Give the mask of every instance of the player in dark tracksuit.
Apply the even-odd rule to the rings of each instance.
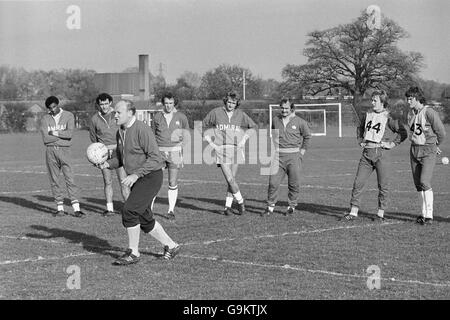
[[[74,177],[71,165],[71,154],[70,149],[72,142],[72,135],[74,128],[74,115],[70,112],[63,110],[59,107],[59,102],[58,98],[54,96],[50,96],[45,100],[45,105],[50,112],[42,117],[40,129],[46,149],[46,164],[52,192],[57,205],[57,211],[52,215],[57,216],[63,216],[67,214],[64,209],[64,197],[63,186],[60,180],[60,174],[62,170],[74,213],[74,217],[84,218],[86,215],[80,210],[79,199],[79,190],[74,181]]]
[[[163,111],[156,113],[152,120],[152,128],[155,135],[158,146],[166,166],[168,174],[168,203],[169,201],[168,216],[169,219],[175,219],[174,210],[178,194],[178,172],[183,166],[183,146],[186,142],[187,138],[191,136],[187,134],[189,128],[188,119],[183,113],[177,110],[178,100],[170,93],[166,93],[161,99],[163,106]]]
[[[433,203],[434,199],[431,185],[431,181],[436,159],[436,155],[441,153],[438,146],[443,143],[446,135],[445,128],[437,112],[425,105],[426,101],[423,93],[421,89],[417,87],[411,87],[406,91],[405,95],[410,108],[408,115],[408,125],[410,132],[410,138],[411,142],[410,155],[411,168],[414,182],[416,189],[419,193],[422,214],[418,216],[416,222],[420,224],[431,224],[433,220]]]
[[[273,213],[278,198],[279,186],[287,173],[288,178],[288,206],[285,215],[294,213],[298,200],[300,188],[300,174],[303,157],[310,144],[311,133],[307,122],[295,114],[295,105],[285,98],[280,101],[281,114],[274,117],[272,122],[273,138],[276,150],[275,157],[276,163],[271,169],[269,181],[266,215]]]
[[[390,171],[390,163],[389,150],[403,142],[407,137],[407,130],[398,120],[394,120],[387,109],[388,105],[388,99],[387,94],[383,91],[375,91],[372,95],[372,100],[373,110],[367,113],[361,122],[358,131],[358,139],[360,144],[363,149],[353,186],[350,203],[351,207],[350,212],[344,215],[343,220],[350,221],[357,217],[360,205],[361,196],[371,174],[375,170],[377,174],[379,194],[378,195],[378,208],[377,215],[380,221],[384,221],[384,213],[387,207],[388,195],[389,192],[388,187]]]
[[[230,92],[223,100],[225,106],[212,109],[203,120],[203,128],[209,129],[204,132],[204,137],[215,151],[216,157],[216,164],[220,167],[228,185],[224,214],[229,216],[232,212],[233,197],[238,203],[239,207],[239,215],[245,214],[245,206],[244,201],[235,178],[239,164],[245,163],[244,148],[246,142],[251,135],[255,133],[256,125],[252,119],[244,112],[236,108],[239,106],[240,100],[235,92]],[[211,136],[215,138],[213,142]]]
[[[101,169],[107,168],[114,169],[123,166],[128,176],[121,182],[132,189],[122,209],[122,224],[127,230],[129,242],[129,248],[124,255],[116,260],[113,264],[120,265],[129,265],[139,261],[139,246],[140,228],[144,233],[148,233],[164,245],[164,259],[172,259],[178,252],[181,247],[170,238],[159,223],[153,218],[152,203],[162,185],[163,176],[162,169],[164,164],[151,128],[135,118],[135,108],[132,102],[127,100],[120,100],[115,107],[115,114],[116,122],[120,127],[117,133],[117,156],[97,166]]]
[[[89,128],[90,138],[91,142],[99,142],[104,144],[110,152],[110,156],[115,156],[115,151],[117,146],[116,141],[116,134],[119,127],[116,123],[114,111],[112,107],[113,98],[109,94],[103,93],[96,98],[96,104],[99,109],[97,113],[92,116]],[[102,215],[106,217],[114,215],[112,177],[111,170],[103,169],[102,173],[104,184],[104,190],[106,201],[106,209]],[[116,171],[117,176],[120,182],[127,176],[123,167],[119,167]],[[129,188],[120,183],[123,199],[126,200],[129,194]]]

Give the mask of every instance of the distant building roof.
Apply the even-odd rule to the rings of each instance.
[[[32,105],[28,108],[28,110],[29,112],[34,113],[39,113],[44,112],[44,109],[38,104],[34,104]]]

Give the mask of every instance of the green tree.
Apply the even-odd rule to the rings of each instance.
[[[225,96],[229,91],[234,90],[243,96],[243,89],[244,75],[245,73],[246,93],[246,98],[249,99],[261,96],[262,88],[259,78],[254,77],[250,70],[237,65],[223,64],[212,70],[207,71],[202,78],[200,89],[202,97],[206,99],[219,99]]]

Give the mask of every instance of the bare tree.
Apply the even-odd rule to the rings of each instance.
[[[379,28],[373,30],[368,23],[369,16],[363,12],[354,22],[322,31],[314,31],[308,34],[307,47],[304,51],[304,55],[309,59],[305,65],[287,65],[283,70],[282,74],[290,88],[294,85],[300,90],[306,91],[313,95],[321,92],[344,91],[354,96],[353,105],[357,108],[360,99],[369,88],[382,88],[386,89],[409,83],[414,79],[422,66],[423,56],[418,52],[402,52],[397,46],[398,41],[409,36],[407,32],[392,20],[383,16]]]

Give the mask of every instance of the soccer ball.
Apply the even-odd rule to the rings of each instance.
[[[447,157],[442,157],[441,162],[442,160],[442,164],[446,165],[449,164],[449,158]]]
[[[88,159],[92,164],[97,165],[104,163],[108,158],[109,153],[107,148],[104,144],[100,143],[92,143],[92,144],[88,146],[86,153]]]

